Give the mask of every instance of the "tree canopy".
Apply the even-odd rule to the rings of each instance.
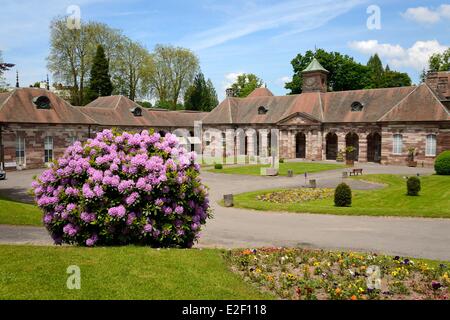
[[[252,73],[246,74],[245,73],[238,76],[235,83],[232,84],[231,87],[237,97],[242,97],[240,98],[246,97],[253,91],[257,88],[258,88],[262,87],[263,83],[263,82],[259,77]]]
[[[355,61],[352,57],[336,52],[328,52],[319,48],[316,52],[309,50],[304,55],[299,54],[291,61],[294,71],[292,81],[285,84],[285,88],[290,90],[290,94],[298,94],[302,92],[302,88],[303,80],[302,71],[310,64],[314,57],[320,62],[323,67],[329,71],[328,80],[329,91],[339,91],[400,86],[407,86],[411,85],[411,80],[407,74],[389,70],[388,66],[384,70],[381,60],[377,54],[371,57],[366,66]]]
[[[432,55],[429,59],[429,70],[432,71],[450,71],[450,48],[447,49],[447,50],[442,53],[437,53]]]
[[[211,80],[205,81],[204,75],[201,72],[196,75],[192,85],[187,89],[184,98],[184,107],[186,110],[209,111],[218,105],[218,101],[217,94]]]

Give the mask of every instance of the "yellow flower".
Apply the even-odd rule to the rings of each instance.
[[[363,288],[359,287],[359,290],[361,293],[365,291]]]

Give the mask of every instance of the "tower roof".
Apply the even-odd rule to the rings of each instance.
[[[313,59],[309,65],[302,71],[305,72],[309,72],[320,71],[328,73],[330,72],[324,68],[316,58],[313,58]]]

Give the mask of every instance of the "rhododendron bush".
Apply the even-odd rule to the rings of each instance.
[[[190,247],[198,237],[200,229],[210,215],[209,205],[206,187],[202,185],[199,176],[199,166],[195,161],[195,153],[189,153],[179,145],[176,136],[169,134],[162,138],[159,134],[146,131],[134,134],[105,130],[96,135],[95,139],[90,139],[84,144],[77,142],[66,150],[64,155],[39,177],[32,184],[37,204],[44,212],[44,224],[57,244],[65,243],[90,246],[99,245],[143,244],[153,246],[171,246]]]

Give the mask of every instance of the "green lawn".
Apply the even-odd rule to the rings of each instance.
[[[293,170],[294,174],[304,174],[305,172],[312,173],[316,172],[330,170],[346,168],[344,165],[336,164],[331,164],[303,162],[289,162],[285,163],[280,163],[279,170],[279,175],[286,176],[288,170]],[[260,175],[260,169],[263,167],[269,167],[269,165],[247,165],[243,166],[224,166],[224,168],[219,170],[215,169],[208,170],[209,172],[230,174],[253,175]]]
[[[164,299],[271,299],[272,295],[260,293],[255,287],[243,281],[238,275],[231,272],[222,255],[223,251],[211,249],[201,250],[152,249],[144,247],[121,247],[99,248],[19,246],[1,245],[0,250],[0,299]],[[81,272],[81,290],[68,290],[65,284],[69,275],[65,272],[70,265],[79,265]]]
[[[343,208],[334,206],[333,197],[325,199],[312,201],[301,203],[274,203],[263,201],[256,199],[257,196],[272,191],[279,191],[280,189],[252,192],[236,195],[234,201],[236,207],[263,210],[329,214],[344,215],[392,216],[430,217],[437,218],[450,218],[450,176],[439,176],[435,175],[431,176],[421,177],[422,189],[419,196],[413,197],[406,195],[406,182],[402,176],[392,175],[369,175],[356,178],[363,180],[386,184],[385,188],[376,190],[364,191],[353,190],[353,206]]]
[[[21,225],[25,225],[42,226],[42,212],[35,205],[18,202],[0,197],[0,224]]]

